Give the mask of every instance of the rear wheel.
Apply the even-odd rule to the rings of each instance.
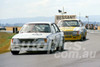
[[[15,55],[19,54],[19,51],[11,51],[12,54]]]

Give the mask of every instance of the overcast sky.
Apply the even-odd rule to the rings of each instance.
[[[81,15],[81,16],[90,15],[100,15],[100,0],[0,0],[0,19],[11,18],[18,18],[33,17],[44,16],[48,17],[50,16],[54,16],[58,14],[59,14],[58,11],[58,9],[62,9],[63,5],[65,9],[65,11],[69,12],[66,14],[74,14],[78,15],[80,11]]]

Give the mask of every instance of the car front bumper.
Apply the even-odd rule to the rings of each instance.
[[[11,51],[47,51],[48,49],[48,45],[47,44],[43,45],[18,45],[20,44],[14,45],[15,44],[11,45]]]

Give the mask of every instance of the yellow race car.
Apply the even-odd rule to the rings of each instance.
[[[64,20],[60,20],[57,24],[60,29],[60,30],[64,32],[64,39],[67,40],[82,40],[86,39],[87,31],[83,25],[79,20],[75,19],[62,19]]]

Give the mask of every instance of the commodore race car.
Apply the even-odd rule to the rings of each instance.
[[[64,32],[64,39],[67,40],[81,40],[81,41],[85,39],[86,39],[87,31],[83,25],[79,20],[75,19],[64,19],[60,20],[57,24],[60,29],[60,30]]]
[[[25,24],[19,32],[19,33],[12,37],[11,44],[11,49],[10,47],[11,53],[15,55],[15,54],[19,54],[19,53],[21,50],[24,51],[22,50],[27,51],[46,51],[50,53],[51,53],[55,50],[63,50],[64,48],[64,36],[63,32],[60,31],[58,27],[55,23],[47,22],[30,22],[26,24]]]

